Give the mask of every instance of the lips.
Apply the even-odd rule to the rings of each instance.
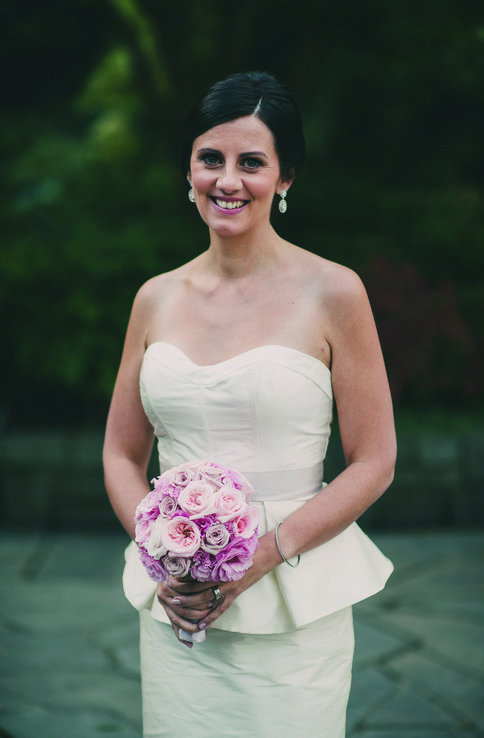
[[[224,210],[229,211],[239,210],[245,206],[248,202],[247,200],[239,200],[234,199],[232,200],[215,197],[210,197],[211,201],[220,209]]]

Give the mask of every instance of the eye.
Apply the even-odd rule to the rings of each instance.
[[[253,170],[257,169],[263,166],[263,162],[259,159],[252,157],[248,157],[242,161],[242,164],[246,169]]]
[[[214,153],[202,153],[199,158],[206,165],[210,167],[216,166],[220,164],[221,160],[220,156]]]

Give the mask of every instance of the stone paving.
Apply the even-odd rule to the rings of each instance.
[[[121,738],[141,738],[137,615],[123,598],[120,583],[125,539],[122,533],[98,533],[87,535],[17,535],[3,532],[0,538],[0,738],[99,738],[108,734]],[[385,592],[355,607],[356,650],[353,685],[348,713],[348,738],[484,738],[484,533],[381,534],[372,536],[397,567]]]

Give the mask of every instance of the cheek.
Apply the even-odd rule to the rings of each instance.
[[[276,184],[274,182],[272,177],[259,177],[261,178],[254,179],[247,182],[247,188],[252,192],[255,197],[262,199],[273,199],[276,189]]]
[[[201,192],[207,191],[211,187],[212,187],[216,178],[211,172],[202,172],[195,170],[194,172],[192,169],[192,179],[195,189]]]

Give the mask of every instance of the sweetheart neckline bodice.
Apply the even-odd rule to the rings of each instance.
[[[240,361],[245,361],[253,357],[255,358],[259,352],[270,352],[272,348],[277,352],[287,352],[316,365],[322,368],[323,373],[331,376],[331,371],[322,361],[311,355],[297,349],[279,344],[263,344],[239,353],[221,361],[210,364],[199,364],[194,361],[178,346],[170,342],[161,341],[154,341],[147,346],[145,351],[145,355],[156,346],[166,346],[173,350],[186,360],[192,367],[202,370],[217,369],[232,363],[236,364]]]

